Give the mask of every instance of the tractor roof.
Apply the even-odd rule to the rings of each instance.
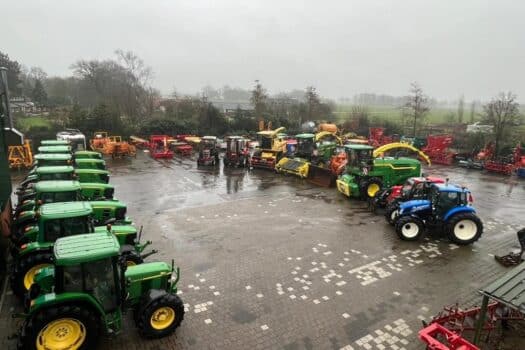
[[[40,181],[35,184],[35,188],[36,192],[62,192],[69,191],[80,190],[81,187],[79,182],[74,180],[50,180],[48,181]]]
[[[65,173],[72,173],[75,169],[71,166],[44,166],[36,168],[35,172],[38,174],[44,174]]]
[[[85,183],[80,183],[80,188],[84,189],[91,188],[114,188],[114,186],[110,184],[104,183],[100,183],[92,182],[94,183],[88,182],[83,182]]]
[[[99,234],[83,234],[60,238],[56,240],[54,246],[55,264],[58,266],[64,266],[80,264],[81,263],[94,261],[109,257],[117,256],[119,254],[120,248],[117,238],[112,234],[97,233]]]
[[[61,153],[39,153],[34,156],[35,161],[36,160],[69,160],[72,158],[71,154]]]
[[[294,137],[298,138],[305,139],[314,139],[315,137],[315,135],[311,133],[300,133],[302,134],[298,134]]]
[[[245,139],[241,136],[226,136],[225,139],[226,140],[230,139],[231,140],[236,140]]]
[[[110,200],[112,201],[90,201],[89,204],[94,208],[101,207],[106,208],[110,207],[115,208],[126,208],[127,206],[123,202],[115,200]]]
[[[67,153],[71,152],[71,147],[68,145],[50,145],[48,146],[42,146],[38,147],[38,151],[42,153]]]
[[[375,158],[374,161],[374,166],[386,166],[401,167],[408,166],[416,168],[421,166],[421,164],[419,160],[413,158],[405,157],[393,158],[395,157],[387,157],[385,158]]]
[[[90,215],[92,214],[93,210],[89,202],[54,202],[56,203],[43,204],[39,209],[40,217],[47,219],[57,219],[73,217],[78,217]]]
[[[348,144],[344,146],[346,149],[361,150],[372,150],[374,149],[372,146],[360,144]]]
[[[218,139],[217,138],[216,136],[204,136],[200,139],[205,140],[210,140],[214,141]]]
[[[102,159],[90,158],[77,158],[79,159],[75,159],[75,163],[104,163],[106,162]]]
[[[66,140],[42,140],[41,143],[42,146],[51,146],[64,145],[66,146],[70,144],[70,142]]]
[[[101,154],[100,152],[84,150],[82,151],[77,151],[73,154],[75,154],[75,156],[84,155],[90,155],[101,156]]]
[[[77,168],[73,171],[77,174],[109,174],[109,171],[107,170],[96,169],[86,168]]]
[[[453,192],[466,193],[471,192],[466,188],[451,184],[433,184],[432,186],[436,188],[441,192]]]

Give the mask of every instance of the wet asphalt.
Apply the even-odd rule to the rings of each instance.
[[[321,188],[292,176],[281,176],[269,171],[217,167],[197,167],[195,159],[153,160],[143,151],[135,159],[107,160],[117,198],[127,203],[129,214],[137,226],[143,226],[143,239],[153,240],[152,248],[160,250],[147,261],[174,259],[181,270],[179,293],[185,304],[186,312],[182,325],[173,336],[159,340],[144,340],[139,337],[128,314],[122,334],[102,339],[101,349],[421,349],[425,348],[416,338],[422,319],[427,320],[448,304],[472,305],[481,301],[477,291],[508,270],[494,262],[493,255],[519,249],[515,232],[524,225],[525,180],[448,166],[433,166],[424,170],[426,174],[451,178],[451,182],[467,186],[474,194],[474,205],[483,221],[485,230],[481,239],[471,246],[459,247],[451,244],[437,232],[432,232],[419,242],[401,242],[380,213],[371,213],[366,203],[347,199],[334,188]],[[0,320],[7,325],[0,333],[0,347],[8,349],[14,348],[14,343],[6,337],[16,329],[16,322],[9,321],[8,312],[20,308],[7,290]],[[525,343],[518,343],[511,333],[502,342],[504,348],[525,348]]]

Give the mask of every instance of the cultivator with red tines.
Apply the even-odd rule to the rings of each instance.
[[[453,139],[451,135],[444,134],[446,135],[431,135],[427,136],[427,145],[421,150],[427,154],[433,163],[437,164],[450,165],[453,163],[456,153],[449,150],[449,147],[453,144]]]

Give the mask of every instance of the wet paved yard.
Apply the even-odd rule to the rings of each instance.
[[[136,160],[108,161],[117,197],[127,203],[129,214],[138,226],[144,225],[144,238],[154,240],[153,247],[161,251],[147,260],[174,260],[181,267],[180,295],[186,306],[185,319],[175,335],[161,340],[142,340],[135,331],[130,315],[126,316],[125,328],[119,336],[102,339],[100,349],[367,349],[387,350],[424,348],[416,338],[422,319],[428,319],[445,305],[457,303],[470,305],[481,301],[476,291],[506,271],[494,261],[493,254],[503,254],[518,247],[515,233],[523,224],[523,202],[525,198],[525,181],[456,168],[434,166],[426,171],[430,174],[450,177],[451,182],[468,185],[474,195],[474,203],[485,225],[485,231],[480,241],[471,246],[459,247],[436,235],[417,242],[401,242],[381,215],[369,213],[366,203],[346,199],[333,188],[320,188],[295,178],[279,176],[267,171],[234,169],[197,169],[193,160],[154,161],[146,154],[139,154]],[[12,295],[7,290],[1,313],[0,348],[13,349],[15,342],[6,339],[18,326],[9,317],[9,313],[19,309]]]

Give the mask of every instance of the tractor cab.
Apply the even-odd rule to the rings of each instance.
[[[297,147],[296,145],[295,157],[304,158],[310,160],[316,151],[316,147],[315,136],[314,134],[306,133],[296,135]]]
[[[365,175],[372,169],[374,162],[373,151],[373,147],[366,145],[351,144],[349,145],[345,145],[345,151],[347,155],[347,167],[363,170],[362,171]]]
[[[76,151],[74,154],[74,158],[77,159],[103,159],[102,156],[103,155],[99,152],[83,150],[84,151]]]
[[[71,166],[44,166],[36,168],[34,172],[26,177],[20,184],[17,190],[17,193],[22,191],[31,186],[35,183],[41,181],[66,180],[73,180],[74,174],[74,168]]]
[[[226,148],[226,152],[224,156],[224,164],[226,165],[247,166],[249,161],[249,151],[247,145],[247,140],[240,136],[228,136],[225,138]]]
[[[71,154],[59,153],[60,154],[39,153],[34,156],[34,162],[30,172],[31,174],[36,167],[47,166],[60,166],[71,165],[72,159]]]
[[[110,176],[108,170],[92,169],[80,169],[76,168],[78,169],[74,169],[74,174],[77,180],[81,183],[103,183],[108,184]]]
[[[77,129],[65,129],[67,130],[61,131],[56,134],[57,140],[64,140],[69,142],[71,146],[73,151],[79,151],[86,150],[86,138],[84,134]]]
[[[34,184],[34,186],[24,191],[19,194],[18,203],[15,213],[19,213],[22,211],[33,210],[37,207],[43,204],[58,202],[64,202],[77,201],[82,199],[80,182],[72,180],[58,180],[56,181],[40,181]]]
[[[432,204],[432,208],[438,218],[444,218],[452,210],[459,207],[469,206],[471,201],[471,195],[469,190],[453,185],[447,185],[442,184],[438,185],[433,185],[431,188],[430,199]]]
[[[200,139],[199,145],[199,154],[197,162],[198,165],[214,165],[218,164],[219,158],[219,151],[217,147],[217,137],[213,136],[205,136]]]
[[[82,158],[80,159],[75,159],[74,162],[75,167],[81,169],[95,169],[106,170],[106,165],[105,161],[101,159],[89,158]]]
[[[40,153],[44,153],[58,154],[56,153],[63,154],[71,154],[71,147],[68,145],[52,145],[48,146],[42,146],[38,147],[38,152]]]

